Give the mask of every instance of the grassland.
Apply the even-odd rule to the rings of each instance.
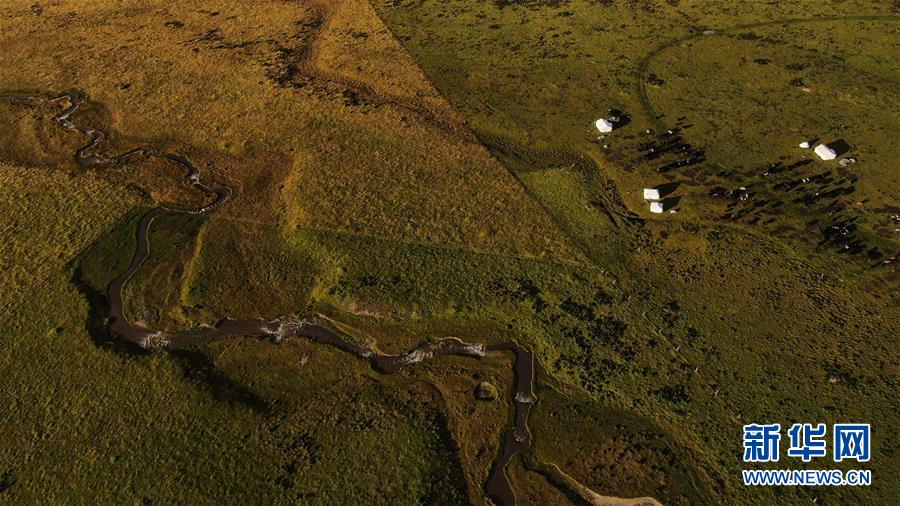
[[[48,278],[63,268],[98,235],[115,224],[117,217],[140,201],[138,196],[97,177],[74,177],[54,171],[0,164],[0,203],[6,211],[2,232],[4,237],[15,237],[20,239],[4,241],[0,249],[0,257],[4,274],[0,288],[4,294],[2,310],[7,311],[23,302],[28,293],[37,288]]]
[[[401,352],[430,337],[454,335],[482,343],[513,339],[534,348],[540,367],[533,423],[534,448],[508,468],[522,504],[560,504],[574,500],[548,465],[604,496],[653,498],[668,504],[888,504],[895,497],[899,323],[896,266],[880,263],[898,250],[894,219],[898,185],[891,142],[897,123],[897,9],[877,2],[602,2],[351,1],[343,2],[60,2],[44,6],[15,0],[0,8],[0,90],[84,90],[92,101],[80,120],[110,130],[112,152],[147,144],[183,152],[203,170],[205,180],[235,187],[235,199],[208,216],[161,218],[151,231],[151,257],[126,287],[126,312],[134,319],[173,332],[224,318],[262,318],[322,312],[389,352]],[[482,380],[510,392],[509,357],[431,362],[394,376],[381,376],[350,356],[304,342],[240,339],[169,353],[129,355],[99,331],[104,287],[130,262],[136,221],[152,205],[192,206],[197,196],[166,163],[138,163],[105,172],[75,168],[70,156],[81,140],[56,128],[52,106],[38,110],[2,104],[0,206],[14,224],[3,229],[4,293],[22,293],[2,311],[0,403],[11,407],[0,415],[0,500],[15,502],[226,502],[484,504],[483,487],[512,410],[508,398],[477,402],[472,393]],[[868,422],[874,426],[874,486],[866,488],[748,490],[739,484],[741,424],[747,422]],[[805,162],[796,144],[805,137],[839,137],[853,145],[854,166]],[[659,182],[675,186],[679,213],[651,218],[637,192]],[[664,145],[673,135],[705,160],[663,173],[656,170],[681,155],[648,156],[647,144]],[[632,122],[599,142],[590,124],[611,107],[626,111]],[[848,241],[824,234],[835,225],[853,225]]]
[[[340,69],[340,62],[357,53],[361,44],[372,48],[373,59],[383,52],[393,55],[395,40],[375,35],[355,38],[337,24],[343,17],[331,13],[344,8],[330,3],[183,4],[175,10],[165,2],[120,5],[66,3],[47,7],[38,16],[26,1],[7,5],[4,14],[8,23],[55,34],[52,38],[9,36],[1,42],[10,64],[4,66],[3,85],[8,89],[37,90],[90,89],[90,97],[109,108],[112,127],[123,135],[158,143],[177,139],[181,151],[208,164],[207,172],[246,192],[242,201],[258,199],[259,193],[282,194],[264,210],[260,206],[230,206],[229,212],[241,214],[240,219],[270,221],[279,213],[283,222],[539,255],[573,255],[543,212],[478,143],[442,126],[453,118],[426,99],[435,94],[410,60],[395,63],[410,70],[411,77],[383,85],[376,79],[366,87],[356,86],[351,73],[345,85],[328,77]],[[390,91],[401,86],[408,93],[425,86],[422,99],[435,115],[416,114],[418,102]],[[69,40],[73,59],[51,65],[54,55],[67,50],[58,46],[58,39]],[[356,15],[385,30],[370,9]],[[450,116],[450,119],[435,123],[434,115]],[[339,69],[329,71],[328,62],[334,61]]]
[[[657,421],[707,474],[706,488],[723,502],[769,503],[776,497],[737,486],[740,424],[749,419],[876,418],[892,439],[897,421],[885,415],[896,387],[896,342],[898,311],[889,294],[898,280],[893,268],[872,267],[897,252],[897,237],[889,217],[897,191],[888,138],[896,128],[896,63],[893,56],[897,19],[888,7],[854,2],[815,7],[803,4],[710,4],[703,2],[459,2],[378,2],[375,8],[437,86],[460,110],[477,133],[536,196],[598,268],[609,270],[619,291],[610,313],[628,325],[619,344],[600,341],[591,362],[570,356],[546,357],[549,368],[609,406],[619,405]],[[845,169],[815,161],[791,166],[809,156],[795,146],[807,136],[827,142],[844,136],[860,163]],[[625,204],[649,221],[637,230],[607,223],[601,198],[604,178],[612,178]],[[826,501],[878,503],[890,487],[882,491],[790,491],[778,494],[778,502]],[[679,155],[647,156],[646,144],[665,145],[667,127],[692,150],[703,150],[702,160],[668,172],[656,171]],[[640,188],[663,183],[677,187],[679,214],[651,219],[640,199]],[[626,111],[632,122],[598,143],[589,129],[610,107]],[[716,187],[749,189],[749,204],[709,196]],[[561,164],[556,153],[579,153],[596,166]],[[851,239],[836,242],[827,230],[848,225]],[[880,464],[887,470],[895,458],[888,448]],[[564,339],[553,337],[554,348],[565,351]],[[812,22],[778,22],[803,18],[822,18]],[[654,494],[648,484],[634,492]],[[804,176],[813,182],[798,189]]]
[[[58,275],[16,312],[3,318],[8,334],[2,354],[3,369],[16,372],[4,377],[2,430],[5,436],[0,454],[5,480],[4,499],[15,503],[78,502],[90,497],[106,502],[149,501],[155,503],[237,501],[316,502],[330,504],[368,500],[393,503],[400,498],[453,505],[467,494],[446,434],[446,423],[427,385],[420,383],[404,387],[384,383],[365,366],[340,354],[301,343],[278,347],[256,341],[234,342],[204,350],[153,356],[127,356],[94,344],[86,328],[87,301],[63,273]]]
[[[271,4],[239,7],[230,15],[186,4],[171,13],[168,6],[57,4],[43,7],[24,3],[4,5],[4,24],[23,27],[1,41],[12,60],[2,67],[4,90],[87,90],[93,100],[79,120],[112,133],[110,152],[147,144],[184,152],[215,182],[236,187],[236,198],[213,220],[161,220],[153,234],[153,257],[128,287],[129,312],[137,319],[174,326],[213,321],[225,315],[289,314],[306,308],[315,275],[327,275],[331,265],[295,246],[297,226],[353,231],[424,244],[435,243],[513,255],[578,257],[543,213],[474,139],[450,124],[454,113],[434,90],[415,91],[428,83],[401,59],[396,67],[412,70],[411,79],[391,73],[392,83],[341,83],[307,53],[313,45],[336,63],[344,42],[360,43],[341,29],[334,5]],[[92,227],[78,243],[57,248],[69,256],[81,252],[78,261],[47,266],[51,281],[2,317],[12,345],[4,348],[4,369],[16,370],[37,362],[45,365],[5,377],[2,387],[10,408],[3,417],[2,495],[11,501],[205,502],[257,500],[341,504],[363,501],[445,503],[480,500],[480,488],[496,452],[505,400],[472,408],[473,379],[444,381],[449,371],[425,372],[377,387],[384,380],[347,357],[301,345],[277,348],[253,341],[150,357],[125,355],[95,329],[103,309],[99,294],[107,282],[126,267],[134,244],[134,224],[148,200],[184,208],[197,203],[176,191],[180,177],[164,164],[139,163],[99,175],[76,168],[69,157],[82,140],[59,131],[50,119],[57,111],[4,105],[3,159],[54,170],[59,186],[46,185],[46,202],[26,200],[5,202],[32,226],[4,231],[13,248],[9,262],[25,265],[31,253],[55,252],[31,232],[40,219],[58,223],[70,235],[91,224],[93,210],[117,227]],[[90,205],[103,197],[66,183],[96,176],[120,186],[135,185],[148,197],[111,210],[114,193],[100,206]],[[355,16],[375,25],[370,52],[383,59],[398,47],[369,10]],[[471,458],[463,471],[442,401],[457,403],[453,429],[467,435],[461,446]],[[487,373],[500,388],[509,388],[509,376],[489,365]],[[323,34],[303,31],[328,20]],[[421,337],[389,328],[412,343]],[[71,192],[79,194],[69,206],[59,206]],[[310,382],[297,368],[322,381]]]

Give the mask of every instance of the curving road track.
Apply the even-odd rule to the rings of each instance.
[[[692,40],[708,36],[724,35],[740,31],[773,26],[786,26],[800,24],[810,24],[834,22],[861,21],[900,21],[900,16],[894,15],[854,15],[850,16],[793,18],[734,25],[723,28],[694,33],[678,39],[672,40],[658,46],[649,53],[639,62],[636,73],[636,85],[639,102],[656,130],[664,130],[668,127],[661,121],[659,113],[655,110],[647,92],[646,86],[650,66],[653,60],[662,53],[671,48]]]

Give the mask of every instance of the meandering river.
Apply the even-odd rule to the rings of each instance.
[[[128,268],[107,285],[106,296],[110,317],[105,325],[117,337],[145,349],[175,349],[237,336],[265,337],[278,341],[288,338],[299,338],[334,347],[369,362],[372,368],[382,374],[392,374],[408,366],[449,355],[480,358],[489,353],[510,352],[514,355],[513,371],[514,377],[511,399],[514,409],[512,425],[504,434],[501,454],[496,459],[484,488],[485,494],[499,505],[516,505],[516,497],[506,473],[507,466],[514,455],[530,448],[531,436],[528,426],[529,412],[537,399],[534,393],[534,359],[532,351],[513,341],[489,344],[465,342],[453,337],[426,341],[403,355],[385,354],[348,336],[322,316],[283,316],[270,321],[222,319],[212,328],[199,328],[173,335],[134,323],[125,316],[122,289],[147,258],[151,248],[149,233],[153,222],[161,216],[177,214],[205,214],[226,203],[232,195],[232,188],[225,186],[211,187],[201,182],[199,169],[186,156],[149,147],[136,148],[115,156],[104,155],[101,151],[107,137],[104,132],[96,128],[78,125],[71,120],[85,101],[80,93],[71,92],[56,96],[17,94],[0,95],[0,100],[30,106],[59,102],[66,107],[53,118],[66,131],[79,133],[89,138],[89,142],[75,151],[75,161],[82,166],[114,166],[156,157],[168,160],[182,169],[188,182],[199,191],[210,196],[211,203],[195,209],[178,209],[162,206],[154,208],[142,217],[136,231],[137,244]]]

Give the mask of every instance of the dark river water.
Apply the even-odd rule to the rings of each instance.
[[[95,128],[77,125],[69,119],[81,108],[84,99],[79,93],[67,93],[56,97],[22,94],[0,95],[0,100],[34,106],[58,101],[66,106],[54,119],[62,129],[88,136],[89,142],[75,151],[75,161],[82,166],[113,166],[156,157],[168,160],[182,169],[188,182],[199,191],[210,196],[210,204],[194,209],[175,209],[161,206],[150,211],[140,219],[136,233],[137,244],[128,269],[108,284],[106,292],[109,314],[108,329],[117,337],[145,349],[176,349],[237,336],[262,337],[280,341],[286,338],[302,338],[339,349],[369,362],[372,368],[382,374],[393,374],[408,366],[449,355],[480,358],[489,353],[511,352],[515,358],[513,367],[514,381],[510,394],[514,408],[512,424],[503,435],[502,451],[495,461],[484,489],[486,495],[498,505],[515,505],[516,498],[506,473],[507,466],[514,455],[529,448],[531,443],[528,419],[531,407],[537,401],[533,390],[534,376],[534,361],[532,351],[513,341],[488,344],[470,343],[451,337],[427,341],[402,355],[385,354],[369,346],[359,343],[339,330],[322,316],[283,316],[270,321],[222,319],[213,328],[202,328],[171,334],[136,324],[125,316],[123,304],[123,288],[149,255],[150,249],[149,233],[154,220],[162,216],[177,214],[204,214],[227,202],[233,193],[228,186],[210,187],[200,181],[200,171],[183,155],[147,147],[136,148],[119,155],[106,156],[99,153],[107,134]]]

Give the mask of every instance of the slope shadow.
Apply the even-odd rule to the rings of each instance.
[[[182,369],[184,378],[202,388],[219,400],[244,406],[258,414],[265,415],[272,415],[272,406],[262,397],[250,389],[233,379],[216,367],[207,355],[197,350],[186,349],[170,350],[169,355]]]
[[[124,355],[137,357],[150,355],[150,352],[132,343],[117,338],[109,329],[107,323],[109,316],[109,309],[105,295],[96,289],[84,280],[83,274],[80,268],[75,268],[71,280],[87,302],[89,307],[88,316],[85,323],[85,328],[96,347]]]
[[[271,407],[264,399],[243,385],[235,381],[219,370],[215,366],[203,353],[193,350],[172,350],[167,354],[181,367],[183,376],[196,386],[209,392],[217,399],[242,405],[259,414],[266,415],[271,414]],[[136,358],[148,356],[151,352],[125,340],[120,339],[110,331],[107,324],[109,313],[106,296],[85,281],[80,268],[75,268],[72,281],[89,305],[88,316],[85,323],[85,328],[95,346],[124,356]]]

